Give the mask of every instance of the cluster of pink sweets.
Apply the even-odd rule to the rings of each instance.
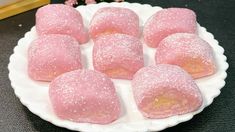
[[[192,78],[199,78],[213,74],[216,70],[212,47],[197,35],[197,29],[196,16],[194,12],[188,9],[180,8],[172,8],[160,10],[151,17],[145,24],[143,30],[143,34],[144,42],[150,47],[156,48],[156,52],[155,57],[156,65],[144,67],[143,45],[140,40],[141,32],[139,25],[139,17],[135,12],[129,9],[117,7],[107,7],[99,9],[94,15],[90,23],[89,32],[84,28],[82,17],[78,11],[71,7],[59,4],[45,6],[39,9],[36,14],[36,29],[39,37],[31,43],[28,52],[28,74],[32,79],[42,81],[51,81],[49,88],[49,95],[56,115],[61,118],[78,122],[86,122],[102,124],[107,124],[119,118],[121,110],[120,103],[113,83],[110,78],[131,80],[135,100],[138,107],[144,116],[148,118],[164,118],[175,115],[183,114],[197,110],[202,105],[202,96],[198,87]],[[93,66],[95,70],[82,69],[81,56],[79,45],[87,42],[90,36],[94,43],[93,50]]]

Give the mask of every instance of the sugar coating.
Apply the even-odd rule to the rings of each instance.
[[[50,81],[59,75],[66,72],[82,68],[81,60],[81,56],[79,44],[74,38],[67,35],[53,34],[49,35],[42,35],[32,42],[28,50],[28,73],[31,78],[35,80],[46,81]]]
[[[159,11],[149,18],[149,19],[145,24],[143,31],[143,35],[145,43],[149,46],[152,47],[157,47],[160,41],[166,37],[171,34],[180,32],[191,33],[196,33],[197,29],[196,20],[196,16],[194,12],[192,10],[184,8],[168,8],[160,11]]]
[[[62,4],[49,4],[38,9],[37,13],[36,14],[36,28],[37,32],[39,35],[52,34],[66,34],[72,36],[78,40],[80,44],[86,43],[88,40],[88,33],[84,27],[82,17],[78,11],[72,7]]]
[[[72,121],[77,122],[91,123],[104,124],[110,123],[119,118],[121,110],[119,100],[115,90],[114,85],[110,78],[108,78],[105,74],[95,71],[91,70],[87,70],[77,70],[73,71],[63,74],[52,81],[49,86],[49,94],[52,105],[55,112],[57,116],[63,119]]]
[[[137,105],[139,109],[145,117],[152,118],[164,118],[172,116],[177,115],[188,113],[197,110],[201,106],[202,102],[202,97],[200,91],[191,76],[181,68],[177,66],[166,64],[161,64],[154,66],[150,66],[142,68],[134,75],[132,82],[132,86],[135,100]]]
[[[140,33],[139,24],[139,18],[137,14],[133,11],[129,9],[125,8],[117,7],[105,7],[100,9],[94,14],[94,15],[90,23],[89,31],[90,33],[91,38],[93,38],[93,39],[99,36],[100,34],[117,33],[127,34],[132,36],[139,37]]]
[[[95,69],[102,72],[107,74],[108,75],[113,78],[122,79],[132,79],[132,78],[136,71],[137,71],[142,67],[144,66],[143,53],[143,49],[142,44],[138,38],[131,36],[123,34],[109,34],[107,35],[103,35],[99,37],[94,41],[93,54],[93,63],[94,69]]]
[[[169,36],[162,40],[159,45],[156,52],[155,59],[157,64],[170,64],[177,65],[181,67],[193,76],[193,78],[198,78],[206,76],[213,74],[216,70],[215,62],[212,48],[209,44],[198,36],[194,34],[184,33],[177,33]]]

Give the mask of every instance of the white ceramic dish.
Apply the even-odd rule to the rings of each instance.
[[[194,112],[182,115],[161,119],[148,119],[143,117],[138,110],[134,101],[129,81],[121,80],[113,80],[122,103],[123,111],[121,117],[113,123],[107,125],[103,125],[84,123],[76,123],[69,121],[59,119],[53,112],[50,103],[48,95],[48,83],[34,81],[29,78],[27,74],[27,50],[31,41],[35,39],[37,36],[34,26],[29,32],[27,32],[23,38],[19,40],[18,45],[14,49],[14,53],[10,56],[9,71],[9,76],[11,83],[16,95],[25,106],[33,113],[37,115],[41,118],[57,126],[77,131],[96,132],[129,132],[159,131],[186,121],[191,119],[194,115],[199,113],[206,107],[212,103],[214,98],[220,94],[220,89],[225,85],[226,71],[228,64],[226,61],[226,56],[223,55],[224,49],[218,45],[218,41],[216,41],[211,33],[207,32],[205,28],[198,25],[198,35],[208,42],[213,48],[215,55],[217,66],[217,71],[214,75],[196,80],[197,83],[203,95],[203,104],[200,109]],[[124,2],[122,3],[103,3],[85,6],[81,6],[77,7],[83,16],[85,25],[87,25],[95,11],[101,7],[110,6],[117,6],[129,8],[136,12],[139,16],[141,21],[141,26],[152,14],[161,9],[160,7],[153,7],[149,5],[143,5],[136,3],[128,3]],[[81,47],[84,63],[86,63],[85,67],[92,69],[91,54],[93,42],[91,41]],[[144,45],[145,63],[147,65],[155,64],[153,58],[156,51]]]

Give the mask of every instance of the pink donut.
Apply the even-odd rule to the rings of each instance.
[[[62,4],[50,4],[43,7],[39,8],[36,14],[36,28],[37,32],[39,35],[50,34],[64,34],[72,36],[78,40],[80,44],[86,43],[88,40],[88,33],[84,27],[82,17],[78,11],[72,7]]]
[[[82,68],[81,59],[80,49],[79,44],[75,39],[67,35],[53,34],[49,35],[43,35],[38,38],[32,42],[28,50],[28,73],[31,78],[35,80],[48,81],[50,81],[59,75],[66,72]]]
[[[93,17],[91,21],[89,30],[90,34],[90,35],[93,39],[97,37],[102,34],[116,33],[120,33],[129,35],[137,37],[139,37],[140,33],[139,24],[139,18],[135,12],[131,10],[126,8],[114,7],[105,7],[98,10]]]
[[[143,32],[144,40],[147,45],[151,47],[157,47],[160,41],[166,37],[171,34],[180,32],[191,33],[196,33],[197,30],[196,17],[195,13],[192,10],[184,8],[167,8],[169,9],[165,9],[161,10],[156,13],[151,17],[149,19],[146,23],[144,27]]]
[[[62,119],[69,120],[76,122],[78,122],[104,124],[110,123],[119,118],[121,110],[119,101],[113,82],[106,75],[96,71],[90,70],[76,70],[61,75],[52,81],[49,86],[49,94],[52,105],[55,112],[58,117]]]
[[[135,100],[138,107],[141,112],[145,117],[150,118],[164,118],[176,115],[179,115],[191,112],[197,110],[201,106],[202,102],[202,96],[196,84],[190,75],[178,66],[171,65],[165,64],[161,64],[154,66],[150,66],[142,68],[134,75],[132,82],[133,91]]]
[[[157,64],[170,64],[177,65],[184,69],[185,70],[195,78],[198,78],[206,76],[211,75],[216,72],[215,59],[214,61],[213,51],[210,45],[205,41],[198,36],[194,34],[184,33],[177,33],[169,36],[162,40],[158,46],[155,58]]]
[[[119,79],[132,79],[132,78],[136,71],[137,71],[142,67],[144,66],[143,53],[143,49],[142,44],[139,39],[132,36],[127,35],[123,34],[109,34],[107,35],[103,35],[99,37],[94,41],[93,54],[93,63],[94,69],[104,73],[108,75],[109,77]]]

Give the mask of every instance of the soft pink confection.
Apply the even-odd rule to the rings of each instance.
[[[132,83],[133,90],[136,103],[139,109],[144,116],[148,118],[164,118],[176,115],[179,115],[191,112],[197,110],[202,104],[202,96],[200,91],[196,84],[190,75],[178,66],[166,64],[158,64],[160,65],[144,67],[140,69],[134,76]]]
[[[166,37],[171,34],[180,32],[191,33],[196,33],[197,31],[196,16],[194,12],[192,10],[184,8],[167,8],[169,9],[164,9],[159,11],[152,16],[146,23],[144,27],[143,32],[144,40],[148,46],[153,47],[157,47],[160,41]]]
[[[132,79],[132,78],[136,71],[137,71],[144,66],[143,53],[143,49],[142,44],[138,38],[131,36],[123,34],[109,34],[107,35],[103,35],[99,37],[94,41],[93,54],[93,63],[94,69],[95,69],[104,73],[108,75],[109,77],[119,79]]]
[[[102,34],[118,33],[127,34],[132,36],[139,37],[140,33],[139,24],[139,18],[136,13],[131,10],[126,8],[114,7],[105,7],[98,10],[93,17],[91,21],[89,30],[90,34],[90,35],[93,39],[97,37]]]
[[[50,34],[66,34],[72,36],[78,40],[80,44],[85,43],[88,41],[88,33],[84,27],[82,17],[78,11],[72,7],[62,4],[50,4],[43,7],[39,8],[36,14],[36,28],[37,32],[39,35]]]
[[[45,35],[41,36],[32,42],[28,50],[28,73],[31,78],[35,80],[48,81],[50,81],[59,75],[66,72],[82,68],[81,59],[80,49],[79,44],[74,38],[67,35],[52,34],[50,35]]]
[[[90,123],[105,124],[110,123],[119,118],[121,110],[120,105],[119,99],[115,90],[114,85],[110,78],[109,78],[104,74],[96,71],[90,70],[76,70],[63,74],[52,81],[49,87],[49,94],[52,105],[56,115],[62,119],[69,120],[76,122],[83,122]]]
[[[213,54],[213,51],[210,45],[205,41],[198,36],[194,34],[184,33],[177,33],[169,36],[162,40],[158,46],[155,58],[157,64],[170,64],[177,65],[184,69],[185,70],[195,78],[198,78],[210,75],[214,73],[215,73],[216,69],[215,62]]]

